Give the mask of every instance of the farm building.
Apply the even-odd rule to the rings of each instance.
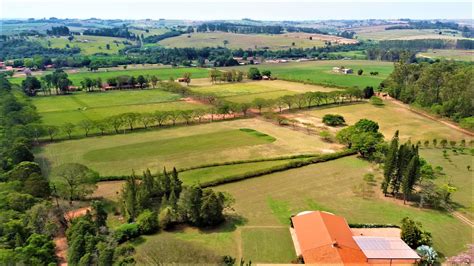
[[[410,265],[417,262],[420,258],[408,245],[401,240],[399,236],[395,236],[391,233],[385,234],[373,229],[356,230],[352,231],[344,218],[327,212],[317,211],[307,211],[299,214],[291,218],[292,226],[292,236],[297,255],[302,257],[306,264],[368,265],[395,264],[403,264]]]
[[[333,72],[345,74],[352,74],[353,72],[354,71],[350,68],[340,67],[333,67]]]

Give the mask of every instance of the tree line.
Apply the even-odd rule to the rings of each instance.
[[[106,28],[88,29],[83,32],[84,35],[99,36],[116,37],[121,38],[125,38],[133,41],[137,39],[137,36],[133,33],[129,31],[127,27],[122,27]]]
[[[0,137],[0,211],[1,215],[0,222],[0,264],[5,265],[21,264],[30,265],[46,265],[55,262],[53,236],[62,218],[51,205],[50,198],[52,191],[48,179],[44,177],[38,164],[34,163],[34,156],[31,151],[33,147],[33,135],[32,124],[39,122],[39,117],[31,103],[14,94],[11,85],[4,76],[0,74],[0,129],[2,133]]]
[[[469,63],[451,62],[445,61],[435,62],[431,64],[427,63],[411,64],[405,59],[395,64],[394,70],[382,84],[391,96],[405,103],[417,105],[429,109],[433,112],[453,119],[457,121],[473,116],[474,112],[473,104],[471,100],[474,96],[472,81],[473,71],[472,67]]]

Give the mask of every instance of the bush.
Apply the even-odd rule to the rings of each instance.
[[[352,223],[348,225],[350,226],[348,227],[353,228],[401,228],[397,225],[391,224],[381,224],[363,223]]]
[[[114,233],[114,238],[119,242],[117,243],[122,243],[134,238],[138,237],[140,234],[140,229],[138,225],[139,224],[132,223],[128,223],[120,226],[116,229]]]
[[[472,130],[474,130],[474,117],[471,116],[471,117],[464,118],[460,120],[460,126],[467,129]]]
[[[325,114],[323,118],[323,123],[329,126],[336,126],[343,125],[345,124],[345,120],[343,117],[343,116],[336,114]]]
[[[158,224],[158,218],[156,213],[149,210],[144,210],[137,218],[137,224],[142,234],[149,234],[153,233],[157,231],[159,227]]]
[[[384,105],[383,100],[377,97],[374,96],[370,98],[370,103],[373,105],[378,106],[382,106]]]

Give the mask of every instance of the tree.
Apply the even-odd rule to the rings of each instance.
[[[56,126],[55,126],[50,125],[45,127],[47,132],[50,137],[50,141],[53,141],[54,136],[59,132],[59,128]]]
[[[425,264],[429,265],[433,265],[438,259],[438,255],[436,251],[431,247],[426,245],[420,245],[416,250],[417,254],[420,256],[422,265],[426,265]]]
[[[382,183],[382,189],[385,196],[388,192],[388,187],[389,185],[392,181],[393,176],[395,175],[397,164],[397,158],[399,142],[399,131],[397,130],[394,135],[391,141],[390,146],[387,153],[385,157],[384,166],[384,180]]]
[[[365,99],[370,99],[373,95],[374,97],[374,90],[372,86],[366,86],[363,90],[363,94]]]
[[[249,68],[247,75],[247,78],[253,80],[259,80],[263,77],[262,76],[260,72],[257,68],[251,67],[253,68]]]
[[[265,99],[261,98],[255,98],[252,103],[252,105],[256,107],[259,111],[260,115],[261,113],[262,109],[264,106],[265,108],[268,102]]]
[[[155,75],[153,75],[150,77],[150,81],[152,85],[152,88],[155,88],[159,80]]]
[[[143,125],[145,129],[147,129],[149,125],[155,121],[155,118],[153,114],[145,113],[139,115],[139,119]]]
[[[134,126],[139,118],[141,116],[137,113],[125,113],[121,115],[122,121],[129,126],[130,130],[132,131],[134,130]]]
[[[224,217],[222,213],[223,209],[223,205],[218,196],[214,191],[210,190],[205,190],[203,194],[202,202],[200,208],[200,220],[203,226],[214,226],[219,224],[224,221]]]
[[[27,76],[25,80],[22,81],[22,88],[25,93],[29,96],[35,96],[38,90],[40,90],[42,86],[40,81],[35,77],[31,76]]]
[[[67,163],[56,167],[53,171],[53,176],[57,177],[56,183],[58,187],[60,195],[64,198],[69,199],[70,203],[74,200],[82,199],[86,196],[93,193],[96,188],[96,183],[98,179],[98,174],[87,167],[81,164],[75,163]]]
[[[94,124],[91,120],[85,119],[86,120],[81,120],[78,124],[78,126],[84,130],[85,134],[86,138],[92,128],[93,130]]]
[[[144,88],[144,87],[147,83],[147,82],[146,78],[142,75],[139,75],[137,78],[137,83],[139,84],[140,88]]]
[[[419,180],[420,176],[420,163],[418,155],[414,155],[411,159],[405,171],[405,173],[402,179],[402,190],[404,197],[404,205],[406,201],[406,200],[410,195],[413,190],[413,188],[417,181]]]
[[[23,143],[14,143],[7,153],[8,154],[8,158],[11,160],[11,164],[15,165],[21,162],[26,161],[30,161],[30,162],[34,161],[34,156],[30,150],[28,146]]]
[[[361,69],[360,68],[357,72],[359,76],[363,74],[363,70]]]
[[[156,213],[149,210],[145,210],[139,214],[137,218],[137,223],[141,232],[144,234],[151,234],[157,231],[159,227],[158,218]]]
[[[62,125],[62,128],[63,132],[67,134],[69,139],[71,139],[71,135],[75,127],[75,125],[69,122],[66,122],[66,123]]]
[[[121,197],[123,213],[127,216],[129,222],[133,222],[139,213],[140,206],[138,204],[138,195],[139,187],[138,180],[133,172],[132,175],[127,177],[125,184],[123,186],[121,193]]]
[[[182,78],[183,78],[187,85],[189,85],[189,84],[191,81],[191,75],[193,75],[189,72],[184,72]]]
[[[264,76],[271,77],[271,73],[272,74],[270,70],[262,70],[261,75]]]
[[[94,127],[98,129],[101,133],[101,135],[104,135],[107,130],[109,129],[110,125],[107,120],[96,120],[98,121],[94,121]]]
[[[446,148],[446,147],[448,143],[449,142],[445,139],[443,139],[440,141],[440,146],[441,144],[442,148]]]
[[[161,210],[158,219],[159,223],[159,227],[165,230],[169,228],[172,223],[174,219],[174,212],[172,208],[168,206]]]
[[[432,242],[431,235],[430,233],[423,230],[421,223],[414,221],[407,217],[404,217],[401,222],[401,239],[409,246],[414,249],[422,245],[426,245],[430,246]]]
[[[92,209],[91,214],[94,218],[94,220],[97,230],[98,230],[102,227],[106,227],[107,225],[107,212],[105,209],[105,204],[101,201],[96,201],[98,200],[94,201],[93,201],[91,205]]]
[[[124,121],[121,115],[115,115],[117,116],[112,116],[108,118],[105,120],[107,124],[109,124],[114,128],[115,132],[116,133],[118,134],[120,129],[124,123]]]
[[[55,251],[55,246],[52,240],[48,236],[34,233],[27,239],[25,246],[17,249],[16,252],[18,253],[20,260],[27,265],[44,265],[55,264],[56,260],[55,256],[51,256]]]
[[[336,114],[327,114],[323,116],[323,123],[329,126],[337,126],[344,125],[345,123],[343,116]]]

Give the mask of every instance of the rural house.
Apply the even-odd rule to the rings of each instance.
[[[290,228],[297,255],[302,257],[306,264],[325,264],[348,265],[381,265],[404,264],[409,265],[417,262],[420,258],[414,250],[413,250],[397,236],[392,236],[372,234],[363,234],[360,229],[352,231],[344,218],[327,212],[319,211],[307,211],[302,212],[291,218],[292,228]],[[364,229],[366,231],[378,232],[376,230],[370,229]]]
[[[337,73],[348,74],[352,74],[353,72],[354,71],[350,68],[340,67],[333,67],[333,72]]]

